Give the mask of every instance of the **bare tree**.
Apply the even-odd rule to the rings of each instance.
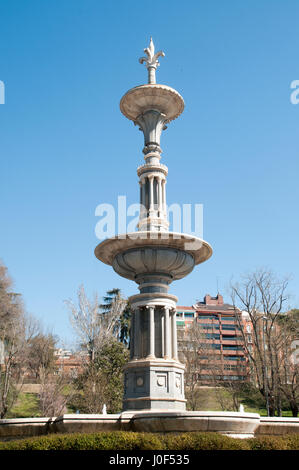
[[[7,272],[7,268],[2,264],[0,264],[0,341],[3,346],[2,363],[0,366],[0,418],[5,417],[16,401],[20,392],[26,372],[28,364],[29,350],[29,344],[36,331],[36,321],[31,317],[26,315],[22,301],[21,296],[12,292],[12,282]]]
[[[70,380],[68,376],[62,373],[58,374],[49,373],[49,371],[41,370],[40,373],[40,388],[39,397],[40,409],[43,416],[51,417],[58,416],[66,412],[67,408],[67,403],[72,398],[74,391],[70,392],[69,388],[70,384]],[[66,388],[68,388],[68,393],[66,392]]]
[[[207,346],[205,333],[196,319],[195,319],[191,326],[186,329],[185,328],[178,331],[178,348],[181,360],[185,363],[185,372],[184,376],[185,382],[185,389],[188,406],[189,406],[191,410],[197,410],[200,405],[199,390],[201,373],[206,370],[207,364],[207,359],[209,352]]]
[[[36,333],[28,342],[29,353],[28,356],[28,373],[35,381],[40,381],[42,376],[46,373],[53,373],[55,369],[55,346],[58,340],[58,338],[51,333],[44,333],[41,326],[38,324]]]
[[[70,311],[70,321],[76,333],[80,344],[88,353],[88,360],[83,365],[83,371],[75,381],[78,391],[77,397],[72,400],[75,407],[90,412],[97,413],[101,411],[104,403],[106,403],[110,412],[114,410],[113,406],[113,401],[119,401],[119,390],[122,389],[122,367],[127,359],[127,348],[122,344],[117,341],[119,334],[119,322],[124,310],[127,305],[127,301],[121,297],[120,292],[116,292],[107,311],[103,312],[99,303],[96,294],[90,301],[87,297],[83,285],[78,290],[78,306],[71,301],[66,301]],[[108,371],[115,364],[121,365],[117,372],[111,375]],[[109,349],[109,358],[104,352]],[[104,364],[102,358],[105,357]],[[84,396],[82,401],[82,391]]]
[[[83,285],[81,285],[78,291],[78,305],[75,305],[72,300],[65,301],[70,311],[70,320],[81,346],[88,351],[90,360],[94,361],[96,352],[106,340],[112,337],[116,329],[116,326],[127,302],[118,294],[113,300],[111,304],[111,309],[104,314],[100,312],[98,298],[96,294],[90,301],[86,295],[85,290]]]
[[[299,310],[294,309],[281,316],[279,323],[281,350],[280,358],[278,366],[277,366],[279,374],[279,386],[283,396],[288,403],[291,409],[293,417],[297,417],[299,410]]]
[[[236,375],[229,375],[225,369],[224,371],[224,365],[221,360],[217,363],[213,362],[210,371],[215,393],[215,397],[223,411],[239,411],[240,404],[241,404],[244,391],[247,387],[245,367],[244,363],[240,360],[234,361],[234,372]]]
[[[253,370],[253,379],[261,393],[265,399],[269,416],[274,416],[276,410],[279,415],[281,414],[281,389],[279,385],[279,367],[283,343],[279,326],[279,320],[288,299],[286,292],[288,285],[288,279],[279,279],[270,271],[264,269],[260,269],[243,277],[242,282],[231,284],[231,293],[233,304],[236,308],[236,312],[238,308],[245,312],[252,326],[253,349],[249,343],[247,335],[240,323],[240,317],[236,313],[236,317],[242,333],[245,347]]]

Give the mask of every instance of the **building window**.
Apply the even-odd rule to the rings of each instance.
[[[202,319],[209,320],[214,319],[218,320],[218,318],[219,320],[218,315],[214,315],[212,314],[210,315],[198,315],[198,319]]]
[[[224,356],[225,360],[238,361],[245,361],[246,359],[244,357],[234,356]]]
[[[220,334],[206,333],[205,332],[205,337],[208,339],[213,339],[220,340]]]
[[[217,329],[219,330],[220,326],[219,328],[219,324],[215,325],[217,324],[207,323],[209,324],[199,323],[199,326],[206,329]]]
[[[240,327],[238,327],[234,324],[228,325],[223,325],[222,323],[222,330],[239,330],[240,332]]]

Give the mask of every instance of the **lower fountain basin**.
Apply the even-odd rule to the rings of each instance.
[[[253,413],[227,412],[197,411],[170,412],[162,411],[148,412],[135,414],[131,418],[131,428],[133,431],[144,432],[216,432],[232,437],[239,438],[247,438],[254,437],[254,434],[260,423],[260,415]]]
[[[134,411],[117,414],[68,414],[58,417],[48,418],[4,419],[0,420],[0,441],[59,432],[63,433],[84,432],[106,432],[118,430],[128,431],[161,432],[215,432],[235,438],[243,438],[264,435],[282,435],[299,433],[299,418],[289,418],[261,417],[257,414],[249,413],[202,411],[173,412],[162,410],[156,411]]]

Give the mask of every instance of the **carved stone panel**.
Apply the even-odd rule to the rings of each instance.
[[[168,373],[166,372],[159,372],[157,373],[156,374],[156,382],[157,386],[160,390],[167,391],[168,391],[169,386],[168,385]]]
[[[182,391],[182,374],[176,373],[175,376],[175,385],[176,389],[178,389],[181,393]]]

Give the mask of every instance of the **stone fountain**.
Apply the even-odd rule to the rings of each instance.
[[[176,311],[177,297],[168,292],[171,283],[188,275],[196,266],[210,258],[212,254],[212,248],[205,240],[186,234],[170,232],[166,204],[166,179],[169,169],[160,162],[161,156],[160,138],[169,123],[177,118],[184,111],[184,99],[174,88],[156,83],[156,71],[159,64],[159,58],[165,55],[162,51],[156,52],[151,38],[149,47],[144,50],[146,56],[139,59],[140,63],[146,65],[148,72],[148,83],[130,89],[120,100],[120,111],[144,133],[144,146],[143,151],[145,163],[137,168],[140,188],[140,214],[136,232],[121,234],[105,240],[96,247],[95,254],[99,260],[111,266],[120,275],[137,283],[140,293],[129,298],[132,314],[130,360],[124,371],[124,385],[123,412],[129,412],[131,421],[138,430],[149,429],[149,418],[154,424],[150,429],[165,430],[188,430],[197,423],[194,430],[199,430],[205,427],[212,415],[206,412],[202,414],[186,412],[186,402],[184,394],[184,365],[178,361],[177,344]],[[236,418],[240,419],[240,414],[236,412]]]
[[[205,261],[212,255],[212,249],[208,243],[198,238],[185,234],[169,232],[166,201],[166,178],[168,171],[167,167],[160,163],[161,157],[160,136],[167,125],[181,114],[184,108],[184,101],[178,92],[169,86],[156,84],[156,70],[159,64],[158,58],[165,55],[162,51],[155,53],[152,38],[149,47],[145,49],[146,57],[141,57],[140,62],[145,64],[148,70],[148,83],[131,89],[121,98],[120,107],[122,113],[143,131],[144,137],[144,146],[143,150],[145,163],[137,169],[140,188],[140,214],[137,232],[119,235],[114,238],[107,239],[96,247],[95,254],[98,259],[107,264],[111,265],[118,274],[137,283],[139,287],[140,293],[129,298],[133,314],[132,320],[130,361],[125,368],[125,392],[123,404],[123,410],[185,410],[184,385],[184,365],[179,362],[177,351],[176,320],[176,297],[168,292],[171,283],[188,275],[196,265]]]

